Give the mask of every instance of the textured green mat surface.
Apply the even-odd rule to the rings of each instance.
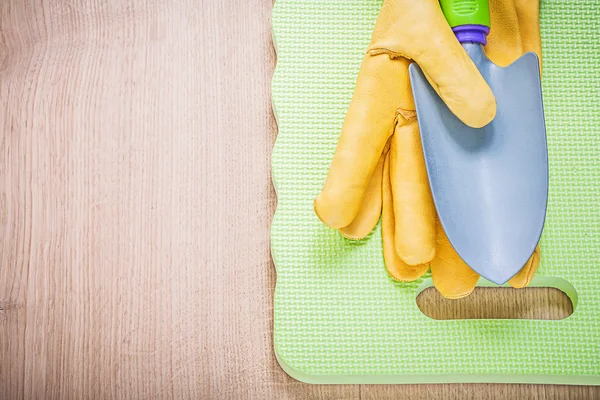
[[[384,267],[379,227],[368,239],[355,243],[343,239],[338,233],[323,226],[313,213],[312,203],[326,175],[364,51],[382,0],[277,0],[272,17],[278,60],[273,82],[273,102],[280,130],[273,154],[273,177],[278,196],[278,206],[272,227],[272,252],[277,271],[274,316],[274,340],[277,357],[285,370],[299,380],[324,383],[481,382],[581,383],[600,384],[600,152],[600,1],[564,0],[542,1],[542,29],[544,52],[543,80],[551,167],[551,189],[548,216],[542,243],[542,265],[533,284],[556,286],[566,291],[576,304],[574,314],[563,321],[498,320],[435,321],[423,315],[416,305],[415,296],[430,283],[429,276],[408,285],[391,281]]]

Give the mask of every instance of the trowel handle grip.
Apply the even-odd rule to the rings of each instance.
[[[488,0],[440,0],[441,7],[446,19],[452,28],[463,25],[481,25],[490,27],[490,21],[489,4]]]
[[[486,46],[487,41],[486,37],[490,29],[490,19],[489,4],[488,0],[440,0],[440,5],[445,17],[458,39],[462,43],[478,43]]]

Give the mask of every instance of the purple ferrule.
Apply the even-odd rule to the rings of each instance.
[[[457,26],[452,29],[456,37],[460,43],[478,43],[484,46],[487,44],[487,36],[490,32],[490,28],[484,25],[460,25],[462,26]]]

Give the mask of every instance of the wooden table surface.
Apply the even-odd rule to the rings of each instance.
[[[314,386],[301,383],[284,374],[275,360],[272,345],[272,317],[275,274],[269,252],[269,226],[277,200],[270,181],[270,154],[277,132],[270,104],[270,81],[276,60],[270,36],[271,0],[1,0],[0,5],[0,182],[0,399],[89,399],[182,398],[211,399],[421,399],[439,397],[454,399],[515,398],[600,398],[600,390],[587,387],[499,385]],[[448,305],[431,292],[424,295],[432,311],[462,316],[506,310],[506,294],[491,291]],[[518,293],[520,299],[528,297],[541,307],[538,317],[556,316],[569,311],[561,295],[544,289]],[[518,300],[507,309],[517,315],[533,316]]]

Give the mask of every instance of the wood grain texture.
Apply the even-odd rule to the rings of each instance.
[[[512,385],[356,386],[314,386],[300,383],[287,376],[276,363],[272,347],[272,315],[275,272],[269,254],[269,228],[276,200],[270,179],[270,153],[277,132],[270,104],[270,81],[275,63],[270,27],[271,0],[1,0],[0,5],[0,335],[0,399],[124,399],[151,398],[240,399],[291,399],[480,398],[599,398],[596,388]]]

